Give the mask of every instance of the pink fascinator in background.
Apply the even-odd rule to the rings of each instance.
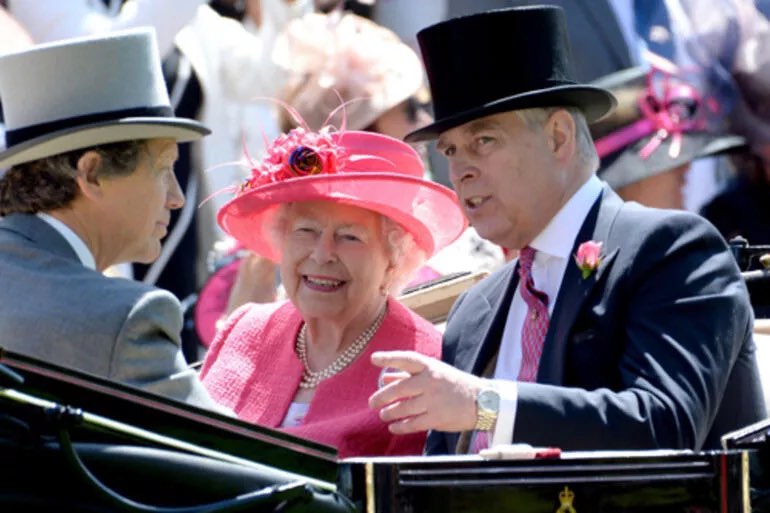
[[[591,125],[591,131],[601,163],[598,175],[612,187],[618,189],[681,166],[699,158],[744,150],[746,142],[743,137],[726,133],[720,123],[722,119],[719,103],[696,81],[697,73],[687,73],[661,57],[649,53],[645,55],[650,61],[649,68],[640,66],[619,71],[596,80],[591,84],[610,90],[618,100],[618,106],[612,114]]]

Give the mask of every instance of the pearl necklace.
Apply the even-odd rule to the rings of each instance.
[[[302,389],[311,389],[316,387],[322,381],[336,374],[347,367],[363,350],[379,328],[388,307],[384,307],[372,325],[357,337],[355,341],[349,346],[327,367],[317,372],[311,370],[308,362],[307,339],[307,324],[303,323],[296,340],[296,353],[303,365],[303,372],[301,381],[299,387]]]

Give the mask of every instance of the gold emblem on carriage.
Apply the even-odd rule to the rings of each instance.
[[[564,490],[559,492],[559,496],[560,506],[554,513],[577,513],[572,504],[574,499],[574,492],[565,485]]]

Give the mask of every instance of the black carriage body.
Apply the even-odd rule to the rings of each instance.
[[[738,449],[710,452],[562,453],[561,458],[526,460],[486,460],[476,457],[359,458],[338,461],[331,448],[94,377],[0,350],[0,362],[25,378],[22,385],[0,372],[0,513],[22,511],[182,513],[241,511],[401,513],[460,512],[572,513],[635,512],[728,513],[749,512],[749,451]],[[125,502],[109,496],[105,489],[129,500]]]
[[[744,451],[720,451],[708,453],[641,451],[630,453],[564,453],[560,459],[482,461],[474,457],[403,459],[354,459],[341,461],[339,485],[344,493],[353,498],[359,510],[368,513],[492,512],[539,513],[543,512],[574,513],[578,512],[605,513],[627,512],[736,513],[749,511],[748,496],[748,458]]]

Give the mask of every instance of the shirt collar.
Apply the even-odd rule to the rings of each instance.
[[[602,192],[602,183],[596,175],[592,175],[573,195],[561,208],[541,233],[537,235],[530,245],[539,252],[562,258],[568,258],[572,251],[575,240],[583,223],[595,201]]]
[[[47,223],[59,233],[70,245],[77,255],[82,265],[92,270],[96,270],[95,259],[87,246],[75,232],[64,223],[48,214],[39,212],[35,215]]]

